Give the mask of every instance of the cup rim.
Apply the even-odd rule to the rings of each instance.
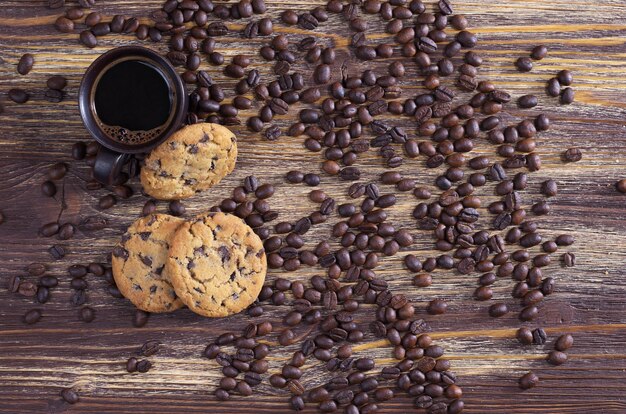
[[[187,110],[187,101],[185,88],[181,78],[170,62],[154,50],[141,46],[121,46],[106,51],[93,61],[84,74],[80,84],[78,101],[82,121],[93,138],[102,145],[111,150],[122,153],[140,153],[149,151],[165,140],[181,126],[186,116]],[[110,139],[98,125],[90,107],[90,95],[96,79],[101,71],[112,62],[126,56],[138,56],[151,60],[171,78],[176,94],[175,113],[166,129],[155,139],[139,145],[129,145]]]

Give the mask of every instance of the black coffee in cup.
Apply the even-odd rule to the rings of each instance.
[[[173,66],[157,52],[140,46],[125,46],[110,50],[99,57],[92,63],[84,74],[79,93],[79,108],[82,119],[88,131],[101,146],[96,158],[93,169],[94,178],[105,184],[113,184],[132,154],[146,153],[164,141],[182,125],[187,113],[187,96],[183,82]]]
[[[135,57],[124,59],[113,62],[101,72],[95,82],[93,91],[94,95],[93,100],[96,120],[103,131],[113,139],[122,143],[132,145],[139,145],[152,140],[161,133],[171,121],[174,114],[172,110],[173,102],[172,90],[167,79],[159,69],[147,59]]]

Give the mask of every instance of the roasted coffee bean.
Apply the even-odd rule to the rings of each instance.
[[[56,186],[55,185],[52,181],[44,181],[41,186],[41,190],[42,194],[48,197],[52,197],[56,194],[57,190]]]
[[[287,113],[289,106],[286,102],[279,98],[275,97],[270,101],[269,106],[269,107],[273,113],[280,115],[284,115]]]
[[[259,181],[257,177],[256,177],[252,175],[246,177],[245,176],[243,186],[246,193],[250,193],[256,191],[259,185]]]
[[[356,167],[344,167],[339,173],[340,178],[343,180],[350,181],[354,181],[359,179],[360,177],[360,170]]]
[[[17,72],[22,75],[26,75],[32,70],[34,63],[34,57],[31,53],[27,53],[23,55],[22,55],[17,65]]]
[[[568,246],[574,243],[574,237],[568,234],[564,234],[556,237],[555,241],[558,246]]]
[[[439,315],[445,313],[447,308],[447,304],[444,300],[440,299],[435,299],[431,301],[430,301],[427,308],[428,313],[429,313],[433,315]]]
[[[298,23],[298,16],[296,12],[291,10],[286,10],[282,12],[281,17],[282,22],[286,24],[287,25],[294,25]]]
[[[519,387],[524,390],[529,389],[534,387],[538,384],[539,380],[539,379],[536,374],[535,375],[533,372],[529,372],[525,374],[519,379]]]
[[[36,295],[37,293],[37,287],[34,283],[26,281],[22,281],[18,286],[17,292],[21,295],[27,297],[31,297]]]
[[[29,99],[30,97],[29,93],[22,89],[18,88],[13,88],[8,91],[8,97],[14,102],[20,104],[26,103]]]
[[[561,103],[567,105],[573,103],[575,98],[575,94],[573,89],[568,87],[562,90],[560,100]]]
[[[537,97],[534,95],[523,95],[525,96],[521,96],[518,100],[518,106],[521,108],[530,108],[535,107],[538,103]]]
[[[533,333],[532,332],[529,328],[523,327],[518,329],[516,333],[516,337],[520,343],[524,344],[525,345],[529,345],[533,343],[534,339]]]
[[[319,23],[318,19],[311,14],[307,12],[305,12],[300,15],[298,19],[298,25],[305,29],[309,30],[313,30],[317,27]]]
[[[573,338],[571,334],[565,334],[560,336],[557,340],[555,344],[555,348],[557,351],[564,352],[571,348],[572,347],[574,342]]]
[[[308,394],[308,400],[309,400],[316,403],[322,402],[328,400],[330,396],[329,395],[328,391],[324,388],[323,387],[319,387],[311,390]]]
[[[508,103],[511,99],[511,98],[510,94],[502,90],[495,90],[490,93],[489,94],[489,98],[494,101],[498,103]]]
[[[292,380],[288,381],[287,386],[291,393],[297,396],[303,395],[305,390],[303,385],[296,379],[290,379]]]
[[[337,405],[335,401],[333,400],[329,400],[321,402],[318,408],[320,411],[326,413],[333,412],[337,410]]]
[[[65,256],[66,252],[65,248],[61,246],[56,245],[52,246],[48,249],[49,254],[56,260],[60,260],[61,259]]]
[[[185,214],[186,210],[185,206],[179,201],[181,200],[173,200],[168,204],[168,208],[170,212],[173,216],[181,216]]]
[[[571,85],[573,81],[573,77],[572,73],[568,70],[562,70],[557,74],[557,78],[560,83],[561,84],[565,86],[570,86]]]
[[[216,399],[222,401],[228,400],[230,398],[230,394],[225,390],[221,388],[217,388],[219,389],[216,389],[215,394]]]
[[[436,42],[428,37],[424,36],[422,37],[421,37],[417,40],[416,45],[418,49],[419,50],[428,54],[433,53],[437,50],[437,46]]]
[[[273,185],[269,184],[264,184],[260,186],[255,190],[255,196],[260,199],[266,199],[270,197],[274,194],[274,189]]]
[[[149,340],[142,345],[139,351],[140,354],[147,357],[151,356],[155,354],[160,350],[161,344],[159,341],[155,340]]]
[[[295,411],[302,411],[305,407],[305,403],[303,398],[299,395],[295,395],[290,398],[290,404],[291,408]]]
[[[124,22],[122,29],[122,33],[123,33],[127,34],[136,32],[139,26],[139,22],[137,18],[135,17],[131,17]]]
[[[95,318],[95,310],[92,308],[87,306],[80,309],[79,313],[79,317],[83,322],[88,323],[92,322]]]
[[[67,17],[63,16],[59,16],[56,20],[54,24],[56,29],[60,32],[65,33],[69,33],[73,32],[75,25],[73,21]],[[18,65],[18,72],[20,70]]]
[[[325,64],[320,64],[314,69],[313,76],[313,80],[318,84],[325,84],[329,82],[331,77],[331,70],[329,65]]]
[[[508,314],[508,308],[506,304],[502,303],[496,303],[498,304],[494,304],[489,307],[489,315],[492,317],[499,317],[504,316],[507,312]]]
[[[372,369],[374,369],[374,360],[371,358],[360,358],[355,361],[354,367],[360,371],[368,371]]]
[[[98,45],[98,41],[94,33],[93,34],[91,30],[85,30],[80,33],[80,42],[89,48],[93,48]]]
[[[72,147],[72,158],[76,160],[81,160],[85,158],[86,154],[86,145],[82,142],[76,142]],[[55,86],[59,86],[61,84],[57,83],[56,82]]]
[[[111,32],[111,28],[110,24],[105,22],[102,22],[97,24],[92,27],[91,32],[94,35],[99,37],[104,36]]]
[[[64,96],[63,92],[58,90],[53,89],[49,89],[45,91],[44,97],[45,99],[50,102],[57,103],[61,102],[63,100],[63,96]]]
[[[132,373],[137,371],[137,366],[138,362],[137,358],[134,357],[130,357],[126,362],[126,368],[127,372]]]
[[[564,253],[562,256],[562,261],[565,267],[571,267],[575,266],[576,262],[576,259],[574,254],[572,253]]]
[[[85,24],[90,27],[92,27],[99,23],[102,19],[102,15],[100,13],[96,12],[90,12],[85,18]]]
[[[567,360],[567,354],[563,352],[555,350],[548,352],[548,354],[547,361],[551,364],[556,366],[564,364]]]
[[[124,27],[125,20],[126,20],[124,16],[120,15],[114,15],[110,24],[111,32],[116,33],[121,33]]]
[[[73,224],[69,223],[66,223],[59,227],[58,237],[59,240],[68,240],[72,238],[74,234],[75,230],[75,228]]]
[[[545,331],[541,328],[536,329],[532,331],[533,340],[533,344],[540,345],[546,344],[545,343],[547,339],[547,335]]]
[[[224,70],[224,74],[229,77],[234,78],[241,78],[243,77],[245,73],[244,68],[240,66],[233,63],[226,66]]]
[[[533,66],[532,60],[530,58],[524,57],[519,57],[515,63],[515,64],[517,68],[520,72],[528,72],[532,70]]]
[[[539,216],[540,215],[544,215],[549,213],[550,211],[550,207],[548,203],[544,201],[540,201],[532,205],[531,209],[534,214]]]
[[[551,78],[547,83],[546,88],[546,92],[549,96],[556,97],[560,95],[561,90],[561,86],[557,78]]]
[[[453,9],[450,1],[448,0],[440,0],[438,3],[438,7],[442,15],[446,16],[449,15],[453,14]]]
[[[60,227],[58,223],[57,222],[53,222],[45,225],[40,229],[40,234],[44,237],[50,237],[58,233]]]
[[[12,293],[14,293],[18,292],[21,281],[20,277],[16,275],[12,275],[9,279],[7,286],[8,291]]]
[[[282,133],[281,129],[277,126],[275,125],[270,127],[266,130],[264,134],[266,139],[269,141],[274,141],[278,139],[282,134]]]
[[[143,360],[138,361],[137,366],[137,372],[144,373],[148,372],[151,368],[152,367],[152,363],[148,360],[145,359]]]
[[[75,404],[80,401],[79,395],[76,391],[70,388],[63,388],[60,394],[63,400],[68,403],[71,404]]]
[[[541,190],[544,195],[548,197],[551,197],[557,195],[558,190],[557,183],[553,180],[547,180],[542,183]]]
[[[26,312],[23,318],[23,322],[26,324],[30,325],[36,323],[41,319],[42,315],[42,314],[41,310],[37,309],[33,309]]]
[[[133,193],[133,190],[129,187],[125,185],[118,185],[113,188],[113,193],[117,196],[123,199],[126,199],[131,197]]]
[[[275,388],[284,388],[287,384],[287,380],[279,374],[274,374],[269,377],[269,381],[271,385]]]
[[[570,148],[565,151],[564,151],[562,155],[562,159],[566,162],[576,162],[581,160],[582,158],[582,152],[577,148]]]
[[[104,196],[99,200],[98,205],[98,207],[102,210],[108,209],[114,206],[117,202],[116,198],[112,195],[106,195],[108,196]]]
[[[425,395],[421,395],[423,396],[417,397],[414,401],[414,403],[417,408],[428,408],[432,406],[433,405],[433,401],[431,396]]]
[[[283,331],[282,331],[278,338],[279,343],[284,346],[292,344],[295,339],[295,334],[291,329],[287,329]]]
[[[531,52],[530,57],[534,60],[541,60],[546,57],[548,52],[548,48],[544,45],[538,45],[533,48]]]
[[[534,305],[529,305],[520,311],[519,316],[520,320],[525,321],[531,321],[536,318],[539,313],[539,309]]]
[[[149,318],[150,314],[144,311],[138,309],[134,312],[133,316],[132,321],[133,326],[137,327],[137,328],[145,326]]]

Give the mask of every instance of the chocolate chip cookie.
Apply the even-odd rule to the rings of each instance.
[[[141,182],[146,193],[158,199],[170,200],[187,198],[193,196],[197,192],[205,190],[216,184],[234,169],[237,156],[237,145],[235,135],[229,130],[221,125],[208,123],[199,123],[182,128],[151,152],[145,160],[145,164],[141,170]]]
[[[260,238],[239,218],[233,215],[221,213],[207,213],[181,225],[172,239],[166,268],[176,292],[183,302],[193,311],[199,314],[211,317],[221,317],[237,313],[249,306],[257,297],[264,283],[267,267],[266,255]]]
[[[183,303],[176,294],[169,279],[168,270],[165,266],[170,245],[170,239],[184,220],[172,216],[161,214],[153,214],[137,220],[130,226],[112,253],[112,270],[118,289],[127,298],[138,308],[145,311],[155,313],[172,311],[182,307]]]

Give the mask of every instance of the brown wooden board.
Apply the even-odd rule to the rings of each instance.
[[[541,134],[537,145],[544,165],[533,175],[524,196],[526,205],[539,200],[539,183],[550,177],[559,183],[559,195],[550,200],[551,214],[536,219],[546,237],[571,232],[577,241],[569,250],[577,255],[577,267],[563,269],[556,257],[544,272],[557,279],[557,292],[542,303],[540,318],[527,326],[545,326],[550,338],[545,346],[520,346],[513,336],[519,324],[515,311],[500,319],[487,317],[487,304],[472,299],[477,275],[462,276],[452,271],[434,271],[432,287],[421,289],[412,286],[412,274],[402,266],[401,257],[411,252],[422,258],[437,255],[427,234],[413,229],[417,243],[394,258],[383,258],[378,271],[395,291],[405,292],[432,327],[433,337],[444,347],[462,386],[467,413],[626,413],[626,196],[615,191],[614,183],[626,175],[626,5],[622,0],[493,0],[455,2],[456,12],[467,15],[479,40],[478,52],[486,59],[480,77],[494,80],[515,97],[531,92],[539,96],[539,107],[522,113],[511,103],[506,110],[512,120],[546,111],[552,120],[552,130]],[[3,0],[0,4],[0,90],[5,111],[0,117],[0,209],[7,218],[0,228],[0,413],[37,412],[185,412],[268,413],[288,411],[288,391],[275,391],[265,382],[254,396],[218,403],[212,394],[221,375],[217,364],[200,356],[206,344],[224,331],[243,328],[249,319],[245,314],[213,321],[184,310],[167,315],[153,315],[145,328],[131,327],[132,306],[126,301],[108,296],[105,281],[89,275],[89,302],[98,315],[89,325],[77,320],[78,309],[69,304],[70,288],[66,269],[69,264],[103,261],[125,228],[140,214],[144,201],[138,182],[131,183],[137,194],[107,211],[97,211],[97,200],[107,191],[84,191],[90,169],[70,158],[71,144],[89,137],[78,116],[77,93],[82,72],[101,53],[118,45],[145,44],[129,36],[111,35],[101,39],[98,47],[90,51],[77,43],[77,34],[60,34],[51,26],[58,14],[35,0]],[[284,183],[284,174],[293,168],[318,173],[321,156],[304,150],[301,138],[283,137],[271,143],[241,127],[234,127],[241,149],[236,171],[216,187],[185,202],[189,216],[206,210],[228,195],[250,173],[278,187],[270,205],[280,213],[279,220],[293,220],[309,214],[317,207],[307,199],[308,187]],[[78,232],[75,238],[64,243],[36,236],[42,224],[56,220],[62,205],[61,190],[54,200],[42,196],[39,190],[49,164],[58,161],[68,162],[71,170],[63,181],[65,208],[60,219],[77,224],[83,218],[94,215],[108,219],[107,229],[93,233]],[[54,289],[41,321],[32,327],[21,323],[22,314],[35,306],[32,301],[7,292],[4,284],[12,274],[26,275],[25,268],[30,262],[49,262],[49,273],[60,277],[60,287]],[[577,103],[563,107],[543,93],[545,82],[564,67],[574,71]],[[148,338],[163,341],[164,349],[152,359],[154,366],[148,374],[127,374],[123,362]],[[109,16],[119,13],[143,18],[160,5],[159,1],[98,0],[97,9]],[[348,59],[349,28],[336,15],[315,31],[322,40],[341,49],[339,62]],[[544,360],[557,335],[571,331],[576,339],[567,364],[552,368]],[[228,57],[241,52],[252,55],[267,38],[249,40],[231,36],[218,40],[218,49]],[[402,194],[389,217],[397,227],[416,228],[411,213],[416,201],[410,193]],[[514,61],[542,42],[550,48],[549,57],[535,65],[533,72],[521,75],[513,66]],[[57,73],[70,79],[66,99],[57,105],[43,100],[46,78]],[[435,171],[425,169],[423,157],[405,162],[398,170],[426,186],[432,186]],[[367,334],[357,353],[376,356],[377,364],[391,363],[391,348]],[[385,169],[373,151],[360,162],[364,182],[375,179]],[[323,174],[320,189],[341,201],[346,200],[345,183]],[[287,7],[301,12],[323,2],[284,2],[269,0],[269,12],[275,17]],[[495,299],[506,301],[514,311],[521,306],[509,296],[514,281],[501,278],[495,285]],[[449,299],[449,311],[439,318],[425,315],[426,302],[435,297]],[[410,399],[401,397],[380,405],[382,413],[415,412]],[[308,364],[302,381],[309,388],[323,382],[328,374],[317,365]],[[270,271],[269,281],[280,275],[298,281],[323,272],[318,266],[293,272]],[[540,387],[522,392],[516,384],[519,376],[531,369],[541,377]],[[298,346],[272,348],[270,373],[275,372]],[[307,247],[327,238],[335,217],[306,234]],[[35,54],[35,69],[27,76],[19,76],[14,67],[24,52]],[[25,106],[9,102],[5,94],[12,87],[25,87],[33,96]],[[70,252],[65,261],[52,262],[46,250],[53,242],[65,245]],[[72,386],[79,390],[81,402],[71,407],[59,399],[60,389]],[[573,145],[583,150],[582,161],[563,165],[559,153]],[[415,80],[415,68],[411,66],[402,82],[408,97],[421,88]],[[307,32],[275,24],[275,28],[297,42]],[[279,326],[284,309],[265,306],[267,317]],[[276,122],[283,127],[295,118],[299,104]],[[372,32],[383,33],[383,22],[369,17]],[[496,154],[483,141],[472,154]],[[257,57],[253,63],[268,77],[270,66]],[[491,185],[480,190],[485,202],[493,201]],[[414,122],[397,119],[412,136],[415,132]],[[217,80],[222,78],[218,69],[202,63]],[[373,307],[364,305],[358,315],[369,317]],[[349,70],[365,67],[350,61]],[[149,45],[164,52],[166,44]],[[161,202],[158,211],[166,212],[167,204]]]

